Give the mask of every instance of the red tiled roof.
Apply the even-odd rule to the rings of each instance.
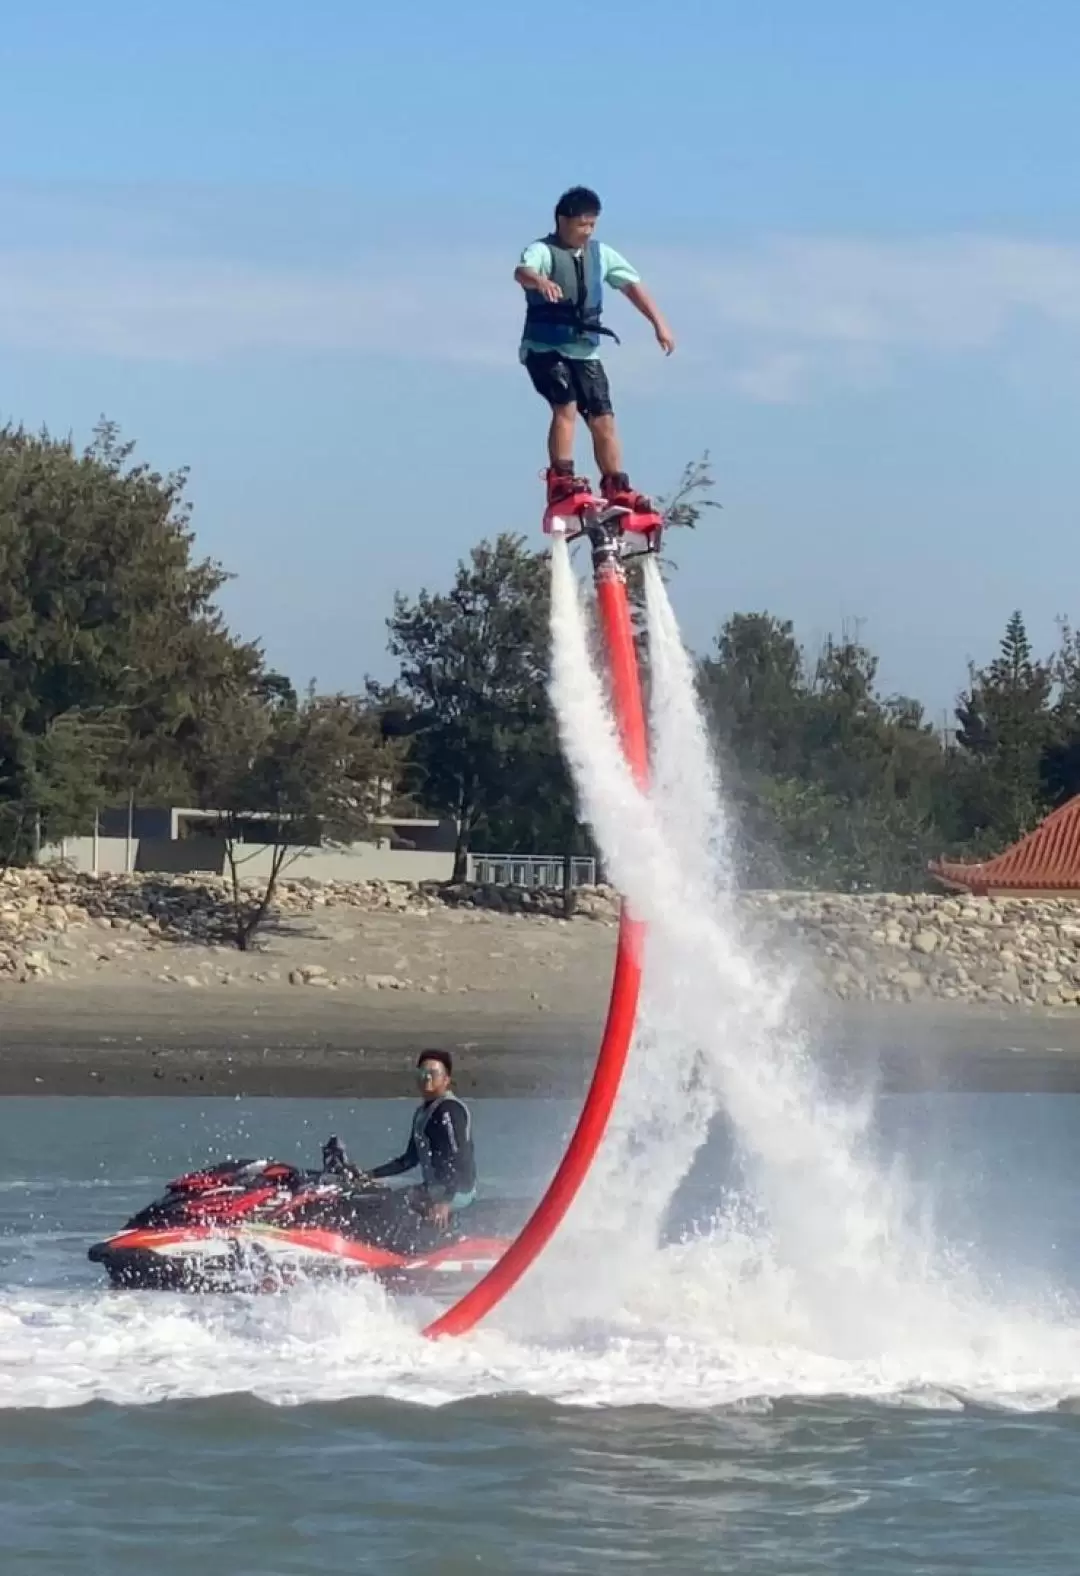
[[[991,890],[1060,891],[1080,891],[1080,798],[1079,794],[1050,815],[1025,837],[992,860],[968,864],[946,860],[930,861],[930,872],[947,884],[960,887],[974,893],[984,893]]]

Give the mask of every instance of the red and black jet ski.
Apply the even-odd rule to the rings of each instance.
[[[505,1233],[505,1206],[476,1203],[439,1228],[412,1209],[404,1191],[367,1182],[350,1164],[334,1138],[324,1148],[324,1168],[311,1172],[271,1159],[235,1159],[194,1171],[170,1181],[164,1194],[133,1216],[121,1231],[89,1248],[90,1261],[103,1265],[114,1287],[197,1292],[276,1291],[303,1281],[370,1275],[401,1290],[454,1292],[481,1276],[509,1247],[510,1237],[497,1231],[498,1215]]]

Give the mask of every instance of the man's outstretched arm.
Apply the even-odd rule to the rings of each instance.
[[[640,281],[621,285],[622,292],[642,315],[646,317],[652,326],[657,340],[666,355],[670,355],[675,347],[675,339],[662,314],[648,291]]]
[[[562,299],[562,290],[554,280],[532,268],[520,264],[514,271],[514,279],[523,289],[539,291],[548,301],[557,301]]]

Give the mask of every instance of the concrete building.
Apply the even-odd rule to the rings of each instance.
[[[149,872],[223,874],[226,866],[223,813],[187,807],[132,806],[101,810],[92,834],[63,840],[42,850],[41,862],[63,860],[79,871],[99,873]],[[299,844],[290,852],[285,872],[290,878],[307,877],[317,880],[447,881],[452,877],[456,828],[449,817],[377,817],[372,839],[342,848]],[[269,874],[273,851],[264,831],[270,816],[254,814],[241,825],[243,874],[257,880]]]

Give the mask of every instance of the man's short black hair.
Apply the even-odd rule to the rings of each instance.
[[[588,216],[597,216],[601,213],[602,205],[596,192],[584,186],[575,186],[565,191],[559,199],[555,209],[555,217],[577,218]]]
[[[436,1061],[442,1064],[448,1077],[452,1077],[453,1061],[450,1051],[441,1049],[429,1049],[422,1051],[418,1059],[417,1066],[421,1066],[426,1061]]]

